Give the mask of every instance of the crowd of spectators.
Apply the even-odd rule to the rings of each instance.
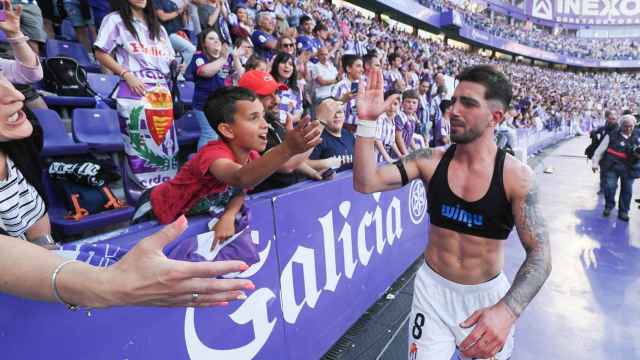
[[[130,170],[140,168],[139,179],[149,179],[153,170],[149,165],[141,166],[141,149],[131,147],[130,116],[144,94],[163,86],[170,87],[167,75],[177,60],[180,76],[195,83],[192,111],[202,129],[195,156],[181,169],[177,162],[178,144],[174,130],[167,130],[164,146],[154,148],[158,156],[168,156],[167,165],[162,175],[175,184],[203,169],[215,174],[208,162],[204,167],[198,161],[213,161],[200,153],[220,148],[227,158],[232,151],[219,144],[233,135],[219,128],[225,120],[211,118],[220,111],[207,110],[211,94],[238,87],[253,91],[264,108],[268,129],[257,135],[267,146],[248,147],[243,161],[255,161],[258,151],[264,155],[284,142],[295,124],[307,124],[309,118],[320,121],[322,145],[305,151],[252,181],[230,178],[231,188],[218,181],[215,189],[198,189],[193,198],[174,198],[184,203],[180,213],[186,213],[198,203],[198,197],[218,192],[228,193],[227,199],[237,198],[236,212],[243,202],[242,187],[256,192],[285,187],[306,179],[321,180],[331,178],[332,173],[350,169],[353,159],[355,123],[357,119],[355,93],[367,80],[366,72],[383,70],[386,96],[403,96],[378,118],[378,161],[391,161],[421,147],[446,145],[448,141],[447,103],[454,90],[451,80],[465,67],[487,63],[495,64],[511,79],[515,96],[503,127],[512,129],[523,128],[544,131],[600,119],[606,108],[637,110],[640,100],[640,76],[636,73],[572,72],[489,58],[476,52],[461,49],[436,39],[421,38],[390,25],[379,19],[368,18],[350,7],[340,7],[324,1],[273,0],[118,0],[112,2],[114,11],[99,19],[92,18],[90,24],[100,23],[92,50],[103,69],[121,77],[120,89],[115,95]],[[146,191],[142,198],[152,205],[157,197],[151,190],[153,185],[141,183]],[[162,222],[171,222],[178,214],[170,213]],[[235,91],[222,97],[235,99]]]
[[[470,26],[499,38],[510,40],[535,48],[542,49],[553,53],[582,59],[597,60],[640,60],[640,39],[607,39],[583,38],[567,34],[554,34],[552,28],[533,24],[514,19],[510,21],[496,17],[492,19],[488,8],[481,11],[472,11],[470,6],[471,2],[466,1],[461,3],[444,0],[418,0],[421,4],[438,11],[449,9],[454,9],[463,13],[465,23]]]

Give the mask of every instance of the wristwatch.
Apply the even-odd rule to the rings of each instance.
[[[50,234],[46,234],[41,236],[40,236],[31,241],[34,244],[41,246],[53,246],[57,245],[56,243]]]

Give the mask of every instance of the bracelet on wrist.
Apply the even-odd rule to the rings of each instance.
[[[71,260],[67,260],[58,265],[51,275],[51,284],[54,296],[57,301],[66,306],[68,310],[73,311],[80,309],[80,306],[69,303],[62,299],[58,290],[57,285],[57,277],[61,270],[67,265],[74,262],[81,262],[72,258]],[[86,309],[87,316],[91,316],[90,309]]]
[[[22,34],[21,34],[14,37],[9,37],[5,40],[10,44],[15,44],[25,42],[27,42],[30,38]]]
[[[131,71],[127,69],[125,69],[121,71],[119,75],[121,79],[122,77],[124,80],[124,76],[128,73],[131,73]]]

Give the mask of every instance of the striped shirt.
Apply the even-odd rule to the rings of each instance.
[[[408,151],[412,151],[411,145],[415,129],[416,120],[414,116],[409,116],[402,111],[399,111],[395,117],[394,122],[396,127],[396,131],[401,131],[403,139]]]
[[[290,115],[301,114],[303,111],[303,96],[301,90],[296,91],[291,88],[285,90],[280,90],[276,93],[280,99],[279,108],[279,120],[283,125],[286,121],[287,113],[292,114]],[[294,103],[290,109],[290,103]]]
[[[385,112],[379,116],[377,120],[376,137],[382,144],[384,148],[392,159],[397,155],[392,151],[392,146],[395,142],[395,125],[393,119],[389,117]],[[381,153],[379,153],[377,158],[378,162],[384,162],[385,160]]]
[[[0,226],[5,232],[11,236],[25,238],[24,234],[27,230],[31,226],[44,215],[46,211],[43,199],[39,195],[33,186],[27,182],[20,171],[9,157],[6,157],[7,176],[7,180],[0,180]]]
[[[333,87],[331,96],[336,99],[340,99],[347,93],[351,91],[351,82],[348,78],[344,78]],[[355,124],[357,120],[357,114],[356,101],[355,97],[345,103],[345,124]]]

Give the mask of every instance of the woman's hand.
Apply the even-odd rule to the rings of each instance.
[[[144,96],[146,92],[146,85],[131,72],[127,72],[123,75],[123,79],[125,80],[127,84],[134,93],[140,96]]]
[[[5,21],[0,21],[0,29],[5,33],[8,38],[12,38],[17,36],[21,33],[20,26],[20,18],[22,10],[22,5],[17,5],[14,9],[10,0],[2,0],[1,2],[3,6],[6,17]]]
[[[203,306],[226,305],[229,300],[243,300],[246,296],[242,290],[251,290],[255,288],[251,281],[238,279],[218,279],[214,278],[225,274],[245,270],[249,267],[242,261],[216,261],[190,262],[168,259],[163,252],[163,248],[178,237],[187,227],[187,219],[183,216],[160,231],[142,240],[119,261],[113,265],[104,269],[103,287],[104,305],[114,306],[123,305],[156,306]]]

